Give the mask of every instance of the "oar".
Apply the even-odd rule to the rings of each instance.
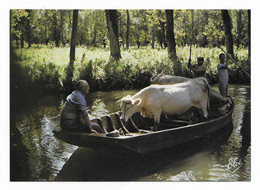
[[[194,16],[193,11],[195,10],[191,10],[192,24],[191,29],[192,33],[190,43],[190,53],[189,58],[188,62],[189,60],[188,65],[190,66],[189,71],[190,79],[191,77],[191,52],[193,37],[193,30],[194,20]]]
[[[190,44],[190,53],[188,61],[189,71],[190,79],[192,77],[191,74],[191,48],[192,44]]]
[[[221,47],[219,44],[215,43],[228,57],[240,68],[242,69],[242,72],[243,70],[245,74],[251,79],[251,76],[239,65],[238,64],[226,51],[222,48]]]

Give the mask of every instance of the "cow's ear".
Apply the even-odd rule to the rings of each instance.
[[[122,103],[120,102],[127,103],[131,103],[131,97],[132,96],[128,95],[127,96],[120,99],[115,102],[118,103]]]
[[[134,105],[139,105],[140,104],[142,100],[139,98],[135,100],[133,104]]]
[[[123,101],[124,97],[116,101],[116,103],[121,103]]]

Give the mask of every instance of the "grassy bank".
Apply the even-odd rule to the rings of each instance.
[[[115,90],[141,88],[150,84],[150,77],[161,72],[164,68],[166,74],[173,74],[173,63],[168,59],[167,50],[157,49],[152,49],[149,47],[143,47],[139,49],[135,48],[130,48],[129,50],[121,49],[122,60],[108,64],[108,60],[110,53],[109,48],[98,48],[76,47],[76,61],[74,65],[74,81],[80,78],[88,80],[93,90]],[[39,87],[48,92],[58,92],[63,90],[62,81],[64,81],[66,74],[66,70],[69,60],[69,47],[61,48],[57,48],[41,46],[42,47],[33,47],[29,49],[15,49],[13,56],[17,57],[13,62],[18,65],[19,69],[15,72],[16,67],[13,68],[14,73],[20,72],[21,78],[25,84],[35,88]],[[205,59],[204,63],[207,67],[207,76],[211,84],[217,83],[217,74],[216,67],[218,63],[218,56],[222,51],[217,48],[198,48],[192,47],[192,64],[196,64],[196,58],[202,55]],[[235,64],[231,64],[230,83],[250,84],[250,81],[247,77]],[[187,68],[187,61],[189,57],[189,46],[177,47],[177,54],[182,67],[183,76],[189,77],[189,71]],[[247,49],[235,49],[237,60],[247,71],[251,69],[247,61]]]

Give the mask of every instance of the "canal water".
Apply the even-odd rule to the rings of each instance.
[[[46,96],[34,99],[25,105],[15,110],[11,110],[10,151],[10,180],[13,181],[179,181],[251,181],[251,103],[250,86],[234,85],[229,85],[229,94],[233,97],[235,104],[235,109],[232,116],[234,121],[225,131],[221,131],[217,134],[202,142],[180,147],[173,152],[170,152],[162,156],[120,155],[115,155],[109,152],[105,152],[74,146],[60,141],[54,137],[52,130],[59,130],[59,116],[64,100],[65,96]],[[98,92],[92,93],[87,96],[88,107],[91,117],[100,116],[120,110],[120,105],[115,103],[118,99],[129,94],[133,94],[137,91],[113,91],[111,92]]]

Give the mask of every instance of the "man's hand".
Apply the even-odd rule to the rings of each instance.
[[[88,115],[83,115],[81,116],[85,125],[88,132],[92,132],[93,130],[91,126],[91,123]]]
[[[98,132],[92,129],[91,133],[98,133]]]

